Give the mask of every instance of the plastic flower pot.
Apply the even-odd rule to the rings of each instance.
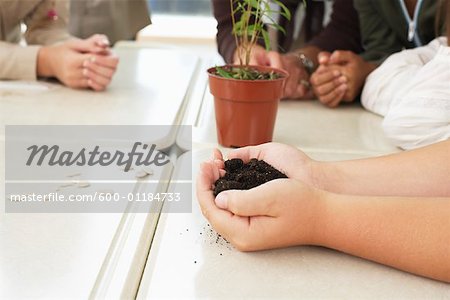
[[[282,96],[284,85],[288,74],[284,71],[268,67],[258,66],[250,66],[261,72],[269,72],[273,71],[279,74],[280,78],[268,80],[244,80],[224,78],[216,74],[216,67],[208,69],[210,92],[214,96],[216,123],[218,139],[219,144],[225,147],[230,147],[234,148],[260,144],[272,141],[277,112],[278,108],[278,104]],[[240,66],[224,66],[223,68]]]

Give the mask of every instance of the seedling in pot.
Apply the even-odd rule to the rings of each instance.
[[[283,3],[278,0],[230,0],[232,22],[233,26],[232,32],[234,36],[238,54],[240,67],[226,68],[220,67],[216,67],[217,74],[223,77],[246,80],[264,80],[277,79],[280,75],[275,73],[263,74],[256,70],[249,67],[250,59],[252,50],[262,37],[266,50],[270,50],[270,40],[267,27],[271,27],[285,34],[285,30],[274,19],[274,15],[278,14],[288,20],[292,19],[289,9]],[[279,10],[273,8],[273,5],[279,6]],[[236,16],[240,16],[237,21]]]

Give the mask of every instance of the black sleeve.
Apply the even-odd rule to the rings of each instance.
[[[358,14],[354,7],[352,0],[335,0],[330,22],[321,33],[311,40],[308,44],[315,46],[325,51],[346,50],[352,51],[356,53],[360,53],[363,51],[361,39],[360,27]]]

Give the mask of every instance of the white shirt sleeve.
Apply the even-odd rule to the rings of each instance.
[[[405,87],[415,76],[425,64],[432,60],[440,46],[447,42],[445,38],[439,38],[434,40],[426,46],[407,50],[391,55],[384,63],[368,76],[362,94],[361,101],[363,106],[368,110],[380,115],[385,116],[388,112],[392,103],[392,100],[405,93]]]
[[[450,138],[450,47],[446,46],[440,46],[435,56],[421,68],[415,69],[408,82],[404,82],[398,93],[393,97],[383,123],[383,127],[386,134],[398,146],[404,149],[411,149],[424,146],[441,141],[446,140]]]

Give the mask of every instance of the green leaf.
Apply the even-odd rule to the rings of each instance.
[[[287,20],[291,20],[291,13],[290,11],[281,1],[277,0],[271,0],[275,2],[281,9],[281,10],[280,14],[286,18]]]
[[[268,26],[272,27],[286,35],[286,33],[285,29],[281,26],[275,23],[271,23],[273,24],[268,24]]]
[[[261,32],[264,42],[265,46],[265,49],[268,51],[272,50],[271,49],[270,44],[271,44],[268,32],[266,31],[268,30],[262,29]]]
[[[220,67],[216,67],[215,70],[216,68],[217,75],[218,73],[221,77],[228,78],[232,79],[233,77],[231,73],[232,72],[227,71]]]
[[[258,0],[246,0],[247,3],[248,1],[248,5],[249,5],[255,9],[259,9],[260,8],[260,4]]]

